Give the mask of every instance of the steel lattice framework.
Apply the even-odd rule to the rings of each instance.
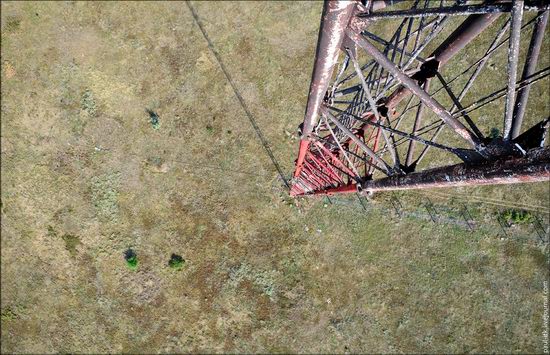
[[[550,123],[549,112],[538,118],[525,129],[523,123],[530,103],[529,94],[533,84],[550,75],[550,67],[539,69],[537,65],[540,52],[550,50],[544,47],[544,36],[549,14],[549,4],[545,1],[496,0],[492,1],[370,0],[366,1],[325,1],[304,122],[300,127],[301,139],[290,195],[327,194],[436,187],[545,181],[550,180],[550,148],[545,145],[545,137]],[[486,68],[499,60],[508,77],[501,83],[480,82]],[[479,114],[481,109],[501,99],[503,110],[497,113],[500,130],[491,125],[491,119]],[[480,53],[477,57],[459,58],[469,43]],[[526,54],[520,55],[521,43],[525,43]]]

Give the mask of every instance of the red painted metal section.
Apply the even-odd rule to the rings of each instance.
[[[301,172],[303,164],[310,142],[311,141],[303,139],[301,140],[300,141],[298,159],[296,165],[296,169],[294,175],[295,178],[299,176]]]

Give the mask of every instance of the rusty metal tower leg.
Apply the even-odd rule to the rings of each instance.
[[[298,159],[296,166],[295,177],[299,176],[303,165],[304,158],[310,143],[310,135],[319,118],[319,111],[332,76],[333,70],[338,58],[345,31],[353,10],[356,4],[355,1],[325,1],[324,6],[315,59],[305,116],[303,123]]]

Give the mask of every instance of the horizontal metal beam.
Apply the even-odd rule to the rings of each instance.
[[[336,194],[357,193],[358,191],[358,185],[353,183],[351,183],[346,185],[335,187],[331,187],[324,190],[315,191],[312,195],[326,195],[330,196]]]
[[[401,18],[405,17],[409,18],[430,16],[439,15],[461,15],[484,14],[493,13],[512,12],[512,3],[507,3],[505,4],[475,5],[463,5],[428,8],[422,8],[403,10],[376,12],[362,13],[357,15],[358,17],[370,20],[375,20],[393,18]],[[536,6],[524,5],[524,11],[542,11],[546,10],[550,7],[547,3],[546,5]]]
[[[401,176],[395,176],[364,182],[361,193],[366,194],[367,192],[397,190],[468,186],[479,185],[504,184],[550,181],[550,147],[530,151],[526,157],[502,159],[488,163],[477,165],[458,164],[451,166],[433,169]]]

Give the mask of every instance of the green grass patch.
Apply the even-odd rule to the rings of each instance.
[[[14,306],[8,307],[2,307],[1,312],[1,321],[12,321],[20,318],[21,315],[25,313],[26,309],[26,307],[22,305],[19,304]]]
[[[139,263],[137,258],[138,257],[134,256],[133,257],[126,259],[127,266],[132,270],[136,270],[138,266]]]
[[[17,313],[15,311],[8,307],[9,308],[2,309],[1,314],[1,320],[4,321],[9,321],[17,319],[18,317]]]

